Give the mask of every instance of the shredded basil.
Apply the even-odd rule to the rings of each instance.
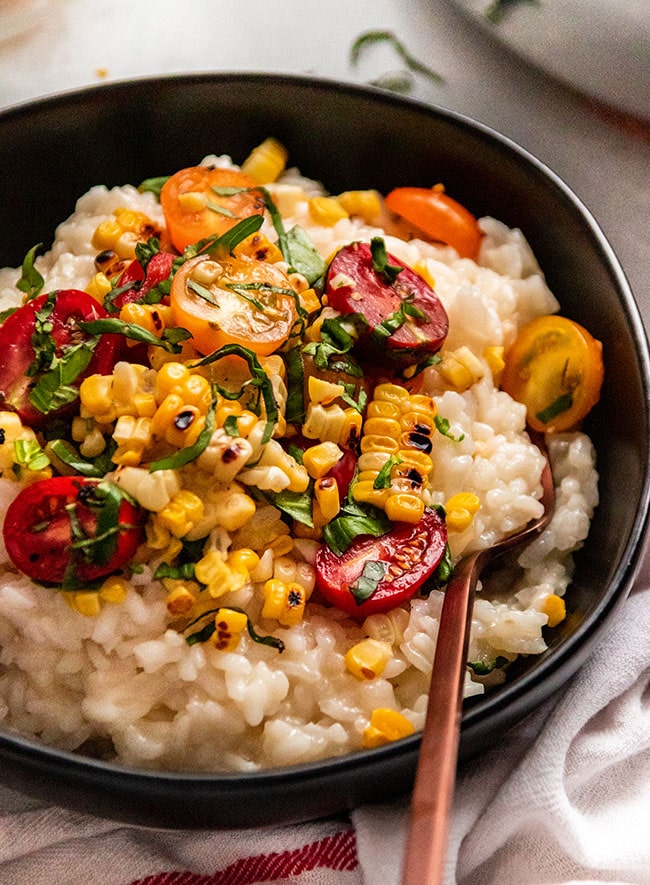
[[[294,492],[286,490],[277,493],[262,491],[261,494],[267,501],[298,522],[311,528],[314,528],[313,515],[313,488],[311,483],[310,488],[303,493]]]
[[[149,473],[161,470],[168,470],[179,469],[199,457],[209,444],[214,430],[215,418],[215,411],[217,400],[214,399],[206,415],[205,425],[194,444],[178,450],[173,454],[165,458],[160,459],[151,463],[149,467]]]
[[[231,253],[237,245],[260,229],[264,220],[262,215],[254,214],[243,219],[221,235],[205,238],[185,248],[180,264],[201,254]]]
[[[301,346],[295,346],[287,351],[284,355],[286,374],[287,397],[285,407],[285,417],[287,422],[291,424],[298,424],[303,423],[305,416],[304,385],[305,380]]]
[[[391,455],[387,460],[379,471],[373,483],[373,488],[378,489],[382,489],[389,488],[391,484],[391,472],[393,467],[402,463],[402,459],[399,456]]]
[[[224,422],[223,427],[224,431],[231,437],[238,437],[240,436],[238,424],[238,415],[232,414],[227,416]]]
[[[337,358],[338,367],[343,361],[347,365],[347,361],[338,360],[342,356],[348,354],[355,345],[361,331],[367,329],[368,323],[362,314],[354,313],[324,320],[321,326],[321,341],[310,343],[303,348],[304,352],[313,356],[316,366],[320,369],[327,369],[332,368],[332,360]],[[358,374],[358,367],[350,361],[350,366],[354,367],[353,371],[342,369],[350,374]]]
[[[384,578],[388,567],[384,561],[367,561],[364,566],[362,573],[349,588],[351,593],[358,605],[360,605],[371,597],[375,592],[378,586]]]
[[[403,270],[403,266],[395,265],[391,265],[388,260],[386,246],[384,239],[380,237],[372,237],[370,245],[373,270],[378,274],[383,276],[389,284],[393,284],[398,276]]]
[[[351,499],[348,494],[348,498],[337,516],[323,527],[323,536],[328,547],[338,556],[342,556],[355,538],[360,535],[370,535],[377,537],[387,533],[391,527],[391,523],[381,510],[371,505],[361,505]]]
[[[44,414],[57,410],[70,403],[74,402],[78,397],[79,391],[73,384],[89,365],[99,338],[91,338],[72,347],[65,348],[61,357],[53,356],[51,360],[50,369],[40,376],[37,382],[30,392],[29,401],[37,409]],[[80,322],[79,327],[84,325]]]
[[[232,211],[227,208],[211,202],[206,202],[206,208],[218,214],[234,219],[238,217]]]
[[[350,61],[353,67],[357,65],[363,52],[369,46],[381,43],[388,43],[395,51],[410,71],[420,74],[438,84],[445,81],[440,75],[411,55],[399,39],[390,30],[371,30],[361,34],[353,43],[350,53]]]
[[[468,666],[476,676],[486,676],[494,670],[503,668],[510,663],[509,659],[503,656],[497,656],[494,661],[486,662],[479,661],[473,662],[468,662]]]
[[[303,275],[311,286],[320,285],[326,270],[326,263],[318,252],[308,234],[300,227],[296,225],[286,233],[286,246],[288,250],[288,255],[283,254],[291,269]]]
[[[25,293],[27,301],[31,300],[40,294],[44,285],[44,279],[40,273],[35,268],[35,260],[37,252],[43,247],[42,243],[34,246],[27,252],[23,260],[21,276],[15,286],[21,291]]]
[[[223,609],[237,612],[246,615],[247,619],[247,629],[250,637],[256,643],[266,645],[277,649],[280,654],[284,651],[285,646],[283,641],[275,637],[269,635],[263,636],[257,633],[254,628],[250,617],[242,609],[232,606],[222,606],[204,612],[185,628],[185,632],[190,629],[206,617],[215,616],[203,627],[194,633],[187,635],[185,638],[188,645],[193,645],[200,642],[205,642],[213,635],[216,630],[215,619],[219,611]]]
[[[163,185],[169,180],[170,176],[159,176],[146,179],[137,187],[140,192],[148,192],[152,193],[159,198]]]
[[[434,590],[441,590],[447,585],[453,573],[453,562],[449,545],[450,544],[446,544],[445,551],[441,560],[436,569],[431,576],[425,583],[421,590],[422,596],[427,596]],[[444,509],[440,507],[431,508],[441,511],[444,516]]]
[[[536,414],[537,419],[543,423],[547,423],[559,415],[571,408],[573,404],[573,396],[572,392],[567,392],[558,397],[552,404]]]
[[[161,563],[156,569],[153,575],[153,579],[161,579],[166,578],[178,580],[192,580],[195,576],[195,562],[186,562],[179,565],[171,565],[167,563]]]
[[[455,436],[451,433],[449,420],[437,414],[434,417],[435,426],[439,433],[455,442],[461,442],[464,438],[464,433],[462,433],[458,436]]]
[[[49,459],[37,441],[35,440],[16,439],[13,444],[14,452],[14,457],[16,464],[29,470],[36,471],[45,469],[50,463]]]
[[[269,441],[279,417],[279,410],[275,398],[272,384],[254,352],[238,344],[226,344],[197,362],[192,364],[189,368],[195,368],[213,363],[223,358],[233,355],[243,358],[248,365],[251,376],[238,393],[234,394],[218,385],[214,385],[220,394],[229,400],[238,399],[242,396],[245,387],[251,386],[257,389],[264,403],[266,414],[266,424],[261,442],[265,444]]]
[[[102,318],[96,320],[79,323],[80,328],[84,331],[91,334],[120,334],[129,339],[150,345],[159,347],[170,353],[180,353],[182,349],[181,343],[191,337],[191,333],[186,329],[179,327],[169,327],[164,329],[162,336],[158,337],[141,326],[115,318]]]
[[[99,457],[95,463],[85,460],[79,455],[71,444],[64,439],[58,438],[49,442],[46,447],[46,452],[51,454],[63,464],[75,472],[86,477],[103,477],[113,466],[109,457],[99,463]]]

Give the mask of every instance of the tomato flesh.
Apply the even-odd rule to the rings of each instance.
[[[538,318],[523,326],[513,344],[506,353],[501,387],[516,400],[525,404],[527,411],[527,423],[535,430],[542,432],[560,432],[572,428],[584,418],[598,401],[604,375],[602,345],[584,328],[568,318],[553,315]]]
[[[4,541],[9,556],[16,567],[35,581],[45,584],[62,584],[69,574],[73,557],[74,578],[81,583],[88,583],[121,569],[131,561],[143,537],[144,511],[125,499],[121,502],[118,515],[119,530],[114,550],[108,561],[99,563],[87,560],[82,553],[72,549],[73,530],[69,508],[73,508],[76,521],[87,538],[94,538],[97,528],[97,508],[89,506],[94,488],[99,484],[99,480],[62,476],[36,482],[23,489],[7,509],[3,529]]]
[[[316,561],[316,586],[323,596],[333,605],[360,620],[372,614],[385,612],[410,599],[439,565],[445,553],[447,541],[447,533],[444,519],[437,510],[427,509],[418,524],[396,523],[391,531],[380,537],[362,536],[354,540],[343,556],[338,556],[323,544],[319,549]],[[358,603],[350,588],[359,580],[367,563],[384,563],[386,577],[379,581],[372,595],[364,601]]]
[[[23,422],[35,428],[40,428],[53,418],[70,412],[70,406],[44,413],[38,410],[29,400],[29,395],[42,373],[29,377],[27,373],[36,356],[32,340],[36,327],[36,316],[45,304],[49,295],[42,295],[23,305],[0,326],[0,407],[16,411]],[[67,348],[92,338],[78,327],[79,322],[108,317],[107,311],[93,298],[83,291],[71,289],[57,291],[54,307],[49,317],[52,328],[50,334],[56,346],[56,355],[61,356]],[[89,364],[70,385],[78,388],[83,378],[91,374],[110,374],[123,344],[122,335],[103,335],[96,346]]]
[[[460,257],[476,260],[482,239],[482,233],[474,216],[461,204],[448,195],[441,188],[401,187],[393,190],[385,198],[386,207],[417,228],[424,238],[449,245],[456,249]]]
[[[146,268],[146,273],[139,262],[135,260],[125,269],[118,281],[116,288],[120,289],[131,284],[131,287],[120,293],[112,302],[116,311],[120,310],[125,304],[142,300],[147,293],[157,285],[169,278],[172,272],[172,265],[176,256],[167,252],[157,252],[149,261]]]
[[[435,353],[443,344],[448,331],[448,317],[440,300],[425,280],[393,255],[387,254],[388,263],[402,268],[392,283],[385,276],[374,269],[371,247],[368,243],[356,242],[340,249],[330,264],[326,282],[326,291],[330,306],[343,314],[362,313],[368,323],[368,330],[360,336],[359,345],[385,354],[396,362],[414,361],[423,356]],[[390,335],[377,338],[378,327],[395,316],[405,302],[415,308],[416,316],[407,314],[403,322]]]
[[[208,354],[226,344],[239,344],[262,356],[271,354],[287,340],[297,318],[296,301],[290,281],[283,271],[271,264],[244,257],[216,261],[208,256],[201,255],[184,263],[173,278],[170,300],[176,324],[192,332],[194,346],[201,354]],[[212,279],[213,270],[217,276]]]

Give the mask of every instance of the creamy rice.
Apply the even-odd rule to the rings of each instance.
[[[359,749],[373,709],[386,707],[400,712],[418,729],[422,728],[443,592],[437,591],[359,624],[335,608],[308,601],[303,620],[291,628],[265,623],[259,631],[281,637],[286,647],[281,654],[243,635],[235,651],[220,652],[210,642],[188,645],[167,611],[165,586],[152,577],[155,563],[144,564],[122,604],[105,604],[96,617],[85,617],[67,605],[62,593],[37,585],[14,569],[0,540],[0,722],[7,729],[65,749],[95,752],[130,766],[169,770],[245,770],[310,761]],[[487,346],[508,346],[524,322],[559,309],[522,234],[489,217],[480,221],[484,236],[478,262],[458,258],[453,249],[385,235],[387,250],[432,280],[451,322],[444,350],[467,346],[484,366],[484,376],[465,391],[446,389],[435,369],[426,370],[425,385],[457,440],[435,433],[430,502],[443,505],[456,491],[474,491],[482,506],[467,530],[449,535],[453,557],[490,544],[540,515],[542,457],[525,433],[525,407],[497,388],[483,354]],[[587,435],[572,432],[551,435],[548,441],[558,493],[557,508],[549,528],[479,594],[474,611],[469,661],[486,663],[544,652],[545,602],[551,596],[563,597],[572,577],[572,551],[584,541],[598,497],[594,450]],[[128,186],[111,190],[97,186],[79,200],[75,214],[59,227],[52,250],[35,263],[47,282],[43,291],[72,287],[84,289],[95,272],[91,238],[96,226],[123,205],[164,223],[156,198]],[[314,225],[305,198],[295,194],[303,182],[295,173],[271,189],[288,226],[301,224],[325,259],[344,244],[384,233],[355,219],[342,219],[331,227]],[[367,635],[392,644],[392,655],[381,676],[361,682],[345,669],[344,652]],[[260,623],[260,584],[250,582],[218,602],[246,609],[254,624]],[[229,536],[223,529],[213,529],[209,543],[221,551],[256,545],[254,523]],[[16,270],[0,270],[0,310],[20,303]],[[479,694],[504,676],[499,666],[486,676],[466,676],[466,696]],[[0,511],[4,512],[21,488],[18,482],[0,478]],[[312,563],[315,544],[306,540],[296,545],[297,559]]]

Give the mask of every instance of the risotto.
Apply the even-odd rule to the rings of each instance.
[[[0,510],[6,515],[0,547],[0,722],[5,729],[62,748],[149,769],[242,771],[311,761],[393,741],[422,728],[445,583],[462,554],[492,544],[540,515],[542,456],[526,431],[531,424],[545,432],[558,496],[554,518],[540,537],[481,584],[473,615],[465,694],[477,695],[504,680],[515,658],[545,651],[544,629],[562,622],[574,551],[585,540],[598,498],[594,450],[579,421],[599,396],[600,349],[583,329],[592,380],[570,380],[568,356],[560,374],[568,389],[553,391],[547,351],[530,331],[560,310],[523,235],[492,218],[474,219],[438,187],[429,191],[434,218],[454,216],[437,234],[410,216],[408,187],[384,198],[372,190],[333,195],[286,165],[281,145],[269,140],[239,167],[222,155],[166,178],[110,189],[97,185],[81,198],[46,254],[29,253],[22,268],[0,270],[0,473]],[[531,404],[530,376],[541,370],[543,404]]]

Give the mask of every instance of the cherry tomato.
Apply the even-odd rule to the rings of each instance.
[[[533,429],[543,432],[554,432],[570,429],[583,419],[598,401],[604,374],[601,343],[592,337],[586,329],[568,318],[553,315],[538,318],[522,327],[515,341],[506,354],[501,387],[516,400],[525,404],[527,409],[527,422]]]
[[[347,496],[352,480],[356,471],[357,463],[357,457],[355,453],[349,449],[346,449],[341,457],[328,472],[326,476],[333,478],[337,484],[340,501],[344,501]]]
[[[265,201],[253,178],[237,170],[203,166],[198,166],[180,170],[169,178],[161,190],[160,200],[170,238],[175,248],[181,252],[188,246],[204,238],[225,233],[239,221],[254,214],[263,214],[265,207]]]
[[[343,556],[338,556],[323,544],[319,549],[316,561],[316,587],[330,603],[359,620],[371,614],[385,612],[410,599],[435,570],[445,554],[447,535],[444,518],[435,510],[427,509],[418,524],[396,523],[391,531],[381,537],[362,536],[354,540]],[[374,591],[365,601],[358,603],[352,591],[368,565],[379,563],[386,576],[378,582]]]
[[[147,293],[157,285],[169,278],[172,272],[173,262],[176,256],[167,252],[157,252],[150,260],[145,271],[137,260],[132,261],[120,276],[116,286],[118,290],[125,289],[110,302],[116,313],[126,304],[142,300]],[[127,285],[130,288],[124,289]]]
[[[478,254],[482,233],[474,216],[463,206],[445,193],[443,188],[400,187],[393,190],[385,198],[386,207],[416,227],[427,239],[453,246],[460,256],[475,260]]]
[[[286,341],[297,319],[296,301],[290,281],[283,271],[271,264],[244,257],[216,261],[208,256],[200,255],[183,264],[174,276],[171,289],[171,304],[176,324],[192,332],[194,345],[201,354],[209,354],[225,344],[237,343],[261,355],[271,354]]]
[[[124,498],[113,483],[76,477],[62,476],[35,482],[21,491],[8,508],[3,527],[4,541],[9,556],[16,567],[38,583],[61,584],[65,581],[74,581],[76,585],[90,582],[121,569],[131,561],[144,535],[144,511]],[[82,541],[76,548],[71,545]]]
[[[49,295],[42,295],[23,305],[0,326],[0,406],[17,412],[24,422],[35,428],[43,426],[55,416],[66,414],[75,405],[67,405],[44,412],[36,408],[28,398],[39,380],[47,371],[47,367],[39,367],[34,375],[27,374],[37,357],[34,345],[38,314],[43,310]],[[79,322],[108,317],[106,310],[88,294],[82,291],[72,289],[57,291],[52,312],[47,319],[52,329],[41,337],[53,340],[57,357],[64,358],[71,348],[92,338],[78,327]],[[124,339],[118,335],[103,335],[97,344],[87,367],[68,386],[77,389],[84,377],[91,374],[110,374]]]
[[[370,347],[396,361],[415,361],[421,356],[435,353],[442,345],[448,332],[448,319],[444,307],[433,290],[421,276],[388,253],[386,257],[391,266],[401,268],[393,281],[374,269],[371,246],[366,243],[356,242],[340,249],[332,261],[327,273],[326,290],[330,305],[342,314],[359,313],[364,315],[368,323],[367,333],[362,333],[359,343]],[[402,318],[398,318],[400,309],[405,312]]]

